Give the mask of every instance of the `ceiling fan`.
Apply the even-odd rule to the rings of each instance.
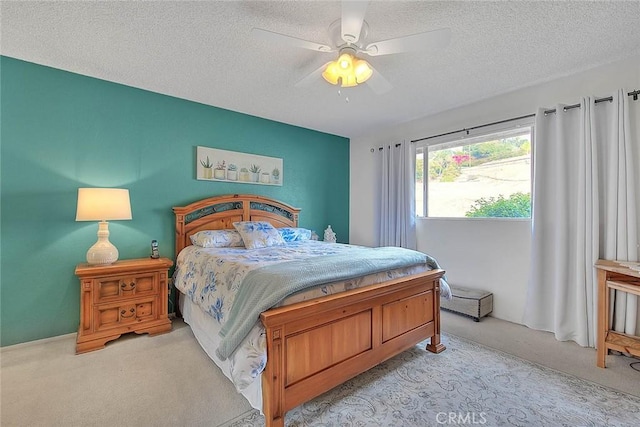
[[[331,41],[331,45],[314,42],[258,28],[252,28],[252,36],[270,42],[286,44],[292,47],[302,48],[324,53],[339,52],[336,60],[327,62],[295,84],[296,87],[305,86],[314,82],[321,76],[329,83],[346,87],[352,87],[366,82],[375,93],[381,94],[391,90],[392,86],[368,61],[362,59],[363,54],[371,57],[436,48],[443,48],[448,45],[451,37],[451,28],[445,28],[379,41],[368,41],[369,25],[364,19],[369,1],[344,1],[342,4],[341,18],[333,22],[329,27],[329,34]]]

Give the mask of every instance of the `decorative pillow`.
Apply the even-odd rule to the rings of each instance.
[[[242,237],[240,235],[237,230],[204,230],[196,233],[190,236],[192,244],[200,247],[211,248],[215,247],[219,248],[224,247],[240,247],[244,246]]]
[[[244,242],[244,246],[248,249],[253,249],[274,246],[282,245],[285,243],[277,229],[267,222],[261,222],[246,221],[242,222],[234,222],[233,225],[240,234]]]
[[[311,230],[303,228],[285,227],[278,229],[285,243],[286,242],[301,241],[306,240],[310,240],[312,234]]]

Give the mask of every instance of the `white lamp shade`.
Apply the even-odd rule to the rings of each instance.
[[[131,220],[132,218],[129,194],[129,189],[99,188],[79,188],[77,204],[76,221],[92,221],[115,220]]]

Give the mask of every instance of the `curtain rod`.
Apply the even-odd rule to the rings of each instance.
[[[467,132],[477,129],[490,126],[509,122],[527,118],[535,117],[535,113],[530,114],[508,119],[498,121],[486,124],[479,125],[454,131],[444,133],[427,137],[411,140],[412,143],[454,134],[462,132]],[[638,100],[638,95],[640,95],[640,90],[635,90],[628,93],[627,95],[633,97],[633,100]],[[614,98],[610,96],[606,98],[595,99],[595,104],[606,101],[611,102]],[[570,105],[563,107],[563,111],[575,108],[579,108],[581,104],[576,104]],[[556,113],[556,109],[544,110],[544,115]]]
[[[595,99],[595,104],[603,102],[612,102],[614,97],[610,96],[609,97],[603,98]],[[633,100],[638,100],[638,95],[640,94],[640,90],[636,90],[631,92],[626,95],[633,97]],[[563,107],[563,111],[565,111],[576,108],[578,108],[582,105],[579,103]],[[555,113],[557,109],[553,109],[549,110],[545,110],[544,113],[545,115]]]
[[[401,143],[396,143],[395,146],[396,148],[402,145]],[[378,147],[379,152],[380,151],[384,149],[384,146],[380,147]],[[375,151],[372,147],[370,151],[373,152]],[[390,148],[390,145],[387,146]]]

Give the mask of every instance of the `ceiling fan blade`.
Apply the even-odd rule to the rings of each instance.
[[[324,64],[303,78],[294,85],[296,87],[305,87],[310,85],[318,80],[322,78],[322,73],[327,66],[331,61]]]
[[[359,39],[361,32],[364,18],[369,2],[370,1],[360,1],[346,0],[342,2],[341,31],[341,36],[344,41],[348,43],[356,43]]]
[[[372,66],[373,73],[369,79],[365,82],[376,94],[380,95],[390,91],[393,87],[384,76],[383,76],[375,69]]]
[[[399,53],[430,49],[437,49],[446,47],[449,43],[451,38],[451,28],[444,28],[416,34],[372,43],[366,46],[363,52],[371,56],[375,56]]]
[[[290,46],[324,52],[331,52],[335,50],[327,45],[305,40],[290,36],[281,34],[258,28],[253,28],[250,33],[256,38],[270,42],[285,44]]]

